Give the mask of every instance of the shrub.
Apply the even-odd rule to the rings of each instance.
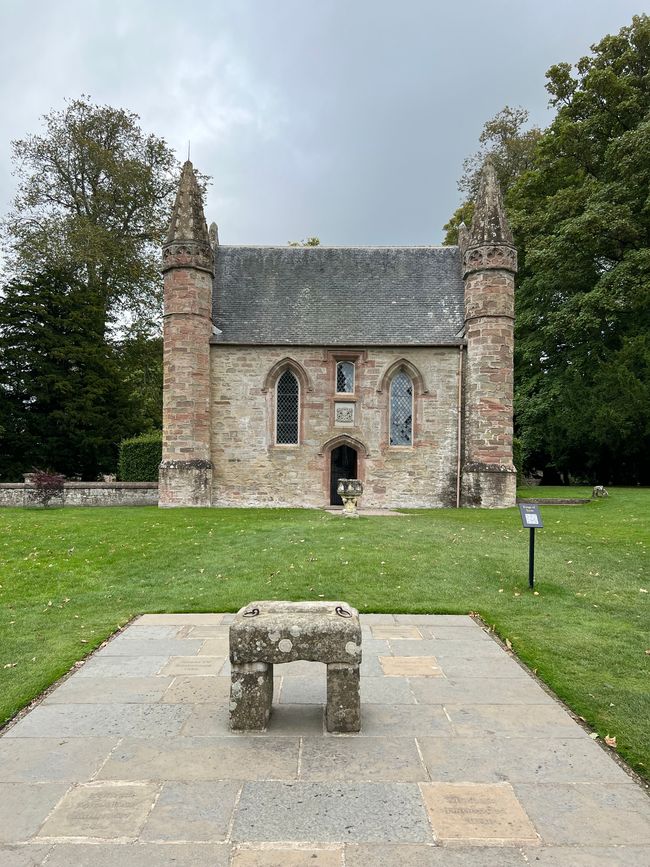
[[[118,464],[118,476],[121,481],[132,481],[141,482],[150,481],[154,482],[158,480],[159,465],[162,457],[162,434],[159,430],[123,440],[120,445]]]
[[[49,505],[51,500],[57,498],[62,498],[64,493],[64,488],[65,476],[54,472],[50,470],[34,469],[34,471],[26,476],[26,481],[32,486],[29,491],[29,498],[32,505],[39,505],[46,509]]]

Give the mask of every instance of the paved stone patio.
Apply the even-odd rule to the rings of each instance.
[[[478,624],[464,616],[363,615],[362,733],[331,735],[324,731],[325,666],[301,662],[276,666],[274,710],[267,733],[232,733],[228,726],[228,625],[231,615],[144,615],[102,649],[0,738],[0,864],[4,867],[45,864],[49,867],[141,867],[296,867],[426,867],[430,865],[575,867],[650,864],[650,798]]]

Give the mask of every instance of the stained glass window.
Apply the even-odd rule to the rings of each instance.
[[[341,361],[337,363],[336,374],[336,393],[354,393],[354,378],[355,368],[353,362],[345,361]]]
[[[286,370],[278,379],[276,391],[276,443],[281,444],[297,444],[299,428],[299,384],[297,378],[290,370]]]
[[[413,382],[404,371],[400,371],[392,379],[390,389],[390,446],[407,446],[412,444],[413,392]]]

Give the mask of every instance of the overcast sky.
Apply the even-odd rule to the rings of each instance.
[[[439,244],[443,225],[460,201],[456,186],[463,158],[475,150],[482,124],[505,105],[528,107],[535,124],[549,123],[544,72],[557,61],[574,62],[605,34],[619,31],[643,6],[623,0],[287,0],[0,0],[0,212],[5,213],[14,191],[9,141],[39,131],[42,114],[85,92],[96,102],[127,108],[139,114],[143,128],[164,137],[183,160],[190,138],[194,165],[213,177],[206,210],[208,222],[217,221],[222,243],[284,244],[289,240],[317,234],[324,244]]]

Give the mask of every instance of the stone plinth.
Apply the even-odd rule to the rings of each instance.
[[[343,602],[266,602],[253,602],[239,611],[230,627],[230,657],[232,672],[230,709],[230,724],[232,729],[257,730],[265,728],[271,713],[273,682],[273,664],[303,660],[327,664],[327,712],[326,719],[328,731],[347,732],[360,730],[359,667],[361,660],[361,632],[358,611]]]

